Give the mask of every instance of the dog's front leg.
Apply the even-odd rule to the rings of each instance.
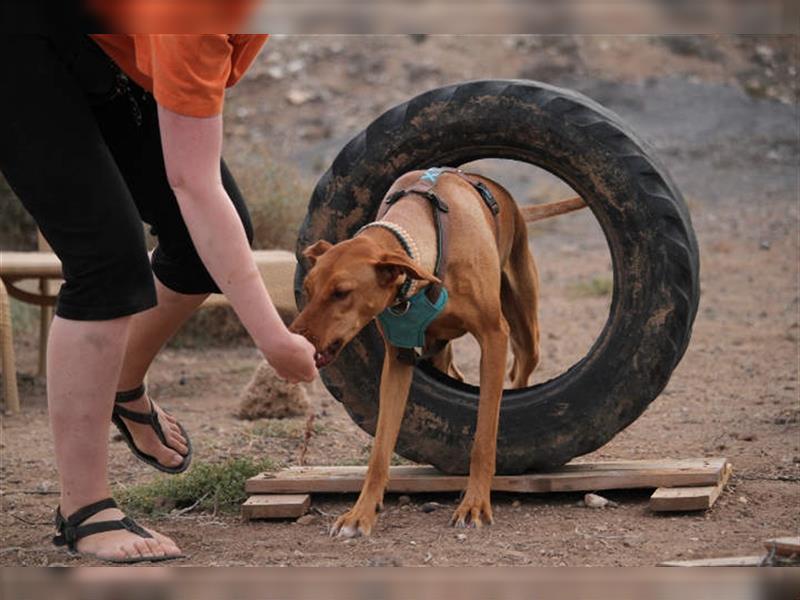
[[[480,377],[480,392],[476,432],[472,447],[468,485],[461,503],[454,513],[451,523],[458,527],[479,527],[493,522],[490,495],[492,480],[495,472],[497,439],[500,403],[502,397],[508,340],[508,325],[502,317],[496,328],[489,328],[476,336],[481,348]]]
[[[359,497],[355,505],[346,513],[338,518],[331,529],[331,535],[337,535],[341,537],[356,537],[362,535],[369,535],[377,519],[377,512],[382,505],[384,490],[388,480],[390,461],[393,453],[403,416],[413,373],[413,367],[398,361],[396,348],[386,344],[381,378],[378,423],[365,480]]]

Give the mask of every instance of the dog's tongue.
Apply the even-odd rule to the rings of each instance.
[[[321,352],[316,352],[314,357],[316,366],[318,369],[327,366],[330,362],[332,357],[330,352],[323,351]]]

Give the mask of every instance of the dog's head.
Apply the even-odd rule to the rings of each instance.
[[[318,368],[328,365],[336,358],[343,347],[358,334],[361,329],[392,303],[406,277],[437,283],[438,279],[415,263],[404,253],[387,250],[367,236],[361,236],[333,245],[323,239],[308,247],[303,253],[312,265],[304,282],[306,306],[290,326],[290,330],[306,337],[316,348],[315,360]]]

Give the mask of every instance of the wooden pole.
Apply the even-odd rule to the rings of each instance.
[[[4,282],[0,278],[0,349],[2,353],[2,365],[4,393],[6,410],[13,414],[18,414],[20,410],[14,349],[13,344],[13,332],[9,297]]]

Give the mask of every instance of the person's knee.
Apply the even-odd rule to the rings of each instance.
[[[109,245],[104,246],[104,252],[84,257],[71,256],[64,263],[65,282],[59,294],[56,314],[65,319],[88,321],[103,321],[124,317],[152,308],[157,302],[153,278],[145,248],[135,249],[125,244]]]

